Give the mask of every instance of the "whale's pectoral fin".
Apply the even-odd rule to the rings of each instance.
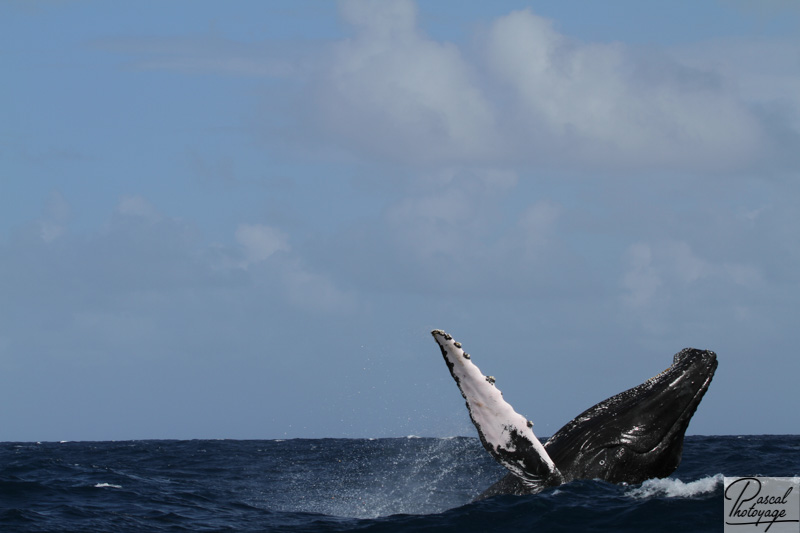
[[[544,447],[531,430],[532,423],[518,413],[503,399],[502,394],[494,385],[494,378],[483,375],[478,367],[470,361],[470,357],[451,336],[440,330],[435,330],[431,333],[439,345],[445,361],[465,400],[471,418],[479,434],[480,439],[485,449],[501,464],[513,473],[528,491],[535,492],[548,485],[557,485],[562,483],[562,475],[548,454]]]

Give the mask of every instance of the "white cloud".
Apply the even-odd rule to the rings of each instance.
[[[315,313],[349,313],[357,308],[357,296],[343,289],[322,269],[309,267],[307,263],[289,244],[289,236],[279,229],[261,224],[240,224],[235,233],[235,238],[245,259],[238,261],[225,260],[226,268],[231,268],[245,270],[251,273],[251,281],[265,291],[273,292],[282,296],[279,300],[298,310]]]
[[[322,79],[316,80],[314,95],[317,100],[323,126],[333,137],[333,141],[362,152],[366,150],[380,156],[412,162],[426,161],[473,160],[497,150],[500,140],[495,134],[494,116],[489,103],[478,88],[476,74],[454,44],[437,42],[423,35],[416,27],[416,7],[411,1],[395,2],[348,2],[343,4],[342,15],[355,29],[356,37],[336,43],[328,64],[324,65]]]
[[[539,201],[527,207],[520,217],[518,223],[519,228],[522,234],[522,240],[528,254],[534,254],[542,247],[547,244],[554,231],[556,223],[561,212],[561,208],[557,205],[548,201]]]
[[[64,234],[65,228],[61,225],[53,223],[49,221],[40,221],[40,231],[41,237],[44,242],[49,243],[55,240]]]
[[[714,302],[728,302],[736,294],[740,299],[744,293],[740,290],[750,291],[761,288],[763,280],[758,268],[752,265],[726,261],[713,262],[696,254],[688,243],[681,241],[665,241],[654,243],[646,243],[642,242],[631,245],[626,252],[627,268],[622,278],[623,295],[622,300],[632,308],[653,308],[666,306],[671,299],[686,302],[686,292],[706,293],[711,290],[714,295]],[[700,285],[706,282],[718,288],[712,290]]]
[[[574,294],[584,288],[593,273],[586,273],[583,261],[575,261],[575,254],[564,241],[570,238],[559,226],[564,210],[562,206],[543,195],[530,197],[519,192],[516,174],[492,169],[452,171],[425,176],[408,194],[395,198],[378,217],[371,219],[316,247],[318,265],[323,258],[334,257],[326,266],[355,285],[406,294],[486,295],[490,298],[528,299],[531,295]]]
[[[560,32],[552,21],[524,9],[497,18],[467,45],[433,39],[419,28],[416,3],[406,0],[378,2],[350,1],[340,3],[340,16],[352,29],[352,37],[317,45],[306,42],[235,42],[213,36],[102,41],[99,46],[142,56],[136,67],[288,79],[291,96],[273,88],[267,92],[269,116],[262,121],[284,142],[293,138],[306,150],[313,141],[319,151],[342,150],[368,160],[391,161],[405,166],[436,165],[528,166],[637,172],[647,169],[726,172],[769,161],[782,165],[797,162],[794,146],[800,133],[800,72],[793,61],[796,42],[711,42],[679,47],[646,48],[618,43],[582,42]]]
[[[355,37],[338,42],[311,79],[310,96],[318,107],[308,126],[327,135],[326,146],[337,145],[367,158],[388,159],[412,165],[425,164],[537,165],[633,171],[656,169],[728,171],[762,161],[782,145],[766,118],[738,93],[739,85],[717,70],[715,64],[685,61],[665,50],[643,50],[620,43],[583,43],[558,32],[552,22],[525,9],[500,17],[477,37],[474,49],[429,39],[417,26],[415,5],[407,1],[393,2],[346,2],[341,9],[343,19],[354,27]],[[787,88],[793,85],[784,78],[780,86]]]
[[[495,21],[486,37],[485,50],[489,69],[497,82],[507,86],[513,96],[512,111],[521,115],[508,121],[517,124],[519,138],[527,140],[516,149],[531,149],[536,159],[548,159],[547,150],[555,150],[559,158],[569,157],[583,163],[627,167],[656,166],[670,168],[731,168],[753,158],[761,143],[762,129],[756,117],[729,89],[716,83],[711,72],[686,67],[660,55],[639,56],[623,44],[582,43],[570,39],[554,29],[552,22],[526,10],[512,13]]]
[[[754,290],[759,289],[764,287],[764,282],[763,277],[759,269],[751,265],[733,264],[725,263],[722,267],[727,277],[734,283],[747,289]]]
[[[130,196],[125,196],[121,198],[117,206],[117,212],[122,215],[141,218],[153,222],[158,221],[161,217],[156,208],[147,200],[141,196],[135,195]]]
[[[347,22],[376,38],[382,39],[395,37],[401,39],[416,32],[416,26],[417,8],[414,2],[407,0],[403,0],[379,3],[360,0],[345,0],[339,3],[340,14]]]
[[[655,244],[645,243],[637,243],[630,246],[627,252],[628,269],[623,276],[623,285],[627,292],[623,297],[624,301],[632,307],[646,307],[669,300],[673,293],[678,293],[690,285],[706,277],[720,273],[720,269],[695,255],[688,243],[677,241],[669,241]]]
[[[268,266],[265,270],[253,269],[253,280],[265,289],[277,291],[282,294],[285,301],[297,309],[319,313],[350,312],[356,308],[356,296],[339,288],[335,282],[325,273],[308,267],[296,253],[292,253],[288,235],[279,229],[261,224],[240,224],[235,233],[235,238],[242,250],[244,261],[229,263],[229,266],[246,270],[263,263]],[[266,262],[279,252],[288,252],[275,262]]]
[[[239,265],[246,269],[249,265],[264,261],[277,252],[289,250],[288,237],[285,233],[275,228],[269,226],[258,224],[240,224],[235,233],[236,240],[242,247],[245,258],[245,261]]]
[[[49,195],[47,203],[44,210],[43,216],[39,221],[39,231],[41,239],[46,243],[51,243],[66,233],[66,224],[70,217],[71,210],[69,205],[63,195],[57,191],[52,191]]]
[[[386,210],[385,219],[389,230],[401,252],[421,264],[437,264],[448,259],[454,263],[453,273],[464,267],[466,261],[485,261],[488,234],[500,215],[499,205],[516,183],[516,175],[488,169],[468,172],[447,171],[425,178],[426,183],[417,192],[398,201]]]
[[[354,294],[341,290],[327,275],[313,272],[296,262],[288,268],[283,277],[287,300],[296,307],[308,311],[328,313],[349,313],[355,310],[357,305],[357,300]]]
[[[624,274],[622,283],[627,292],[622,299],[633,308],[649,307],[669,300],[672,294],[678,293],[697,281],[720,272],[720,268],[713,266],[706,261],[696,256],[687,242],[670,241],[655,244],[637,243],[629,247],[627,253],[628,270]]]
[[[699,43],[669,50],[670,56],[680,63],[699,69],[715,72],[738,97],[758,111],[762,120],[763,127],[769,129],[770,145],[764,148],[772,152],[771,160],[776,157],[785,166],[787,158],[792,168],[797,168],[798,160],[796,147],[800,139],[800,64],[797,60],[797,51],[800,46],[800,39],[779,41],[742,39],[728,39]]]
[[[671,242],[664,245],[661,252],[671,263],[670,267],[680,281],[686,283],[690,283],[698,280],[711,274],[713,269],[708,263],[695,255],[688,244],[683,242]]]
[[[652,253],[649,245],[642,243],[638,243],[629,247],[627,252],[629,268],[624,275],[622,283],[627,292],[623,297],[623,301],[630,306],[636,308],[644,307],[650,304],[662,284],[662,279],[652,264]]]

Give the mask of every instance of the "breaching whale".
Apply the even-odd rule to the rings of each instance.
[[[484,376],[460,344],[442,330],[433,330],[432,334],[439,346],[445,361],[465,400],[468,411],[485,449],[511,472],[477,497],[481,499],[499,494],[530,494],[577,479],[599,479],[614,483],[639,483],[651,478],[669,476],[678,466],[681,459],[685,431],[698,405],[709,386],[717,366],[716,353],[687,347],[676,354],[670,367],[639,385],[609,398],[584,411],[558,431],[542,444],[532,431],[533,423],[518,413],[505,401],[492,376]]]

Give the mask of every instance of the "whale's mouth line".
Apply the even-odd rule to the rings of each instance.
[[[681,413],[673,427],[685,418],[685,415],[691,410],[689,417],[693,414],[708,389],[716,371],[716,357],[714,354],[712,361],[709,366],[705,371],[705,378],[700,386],[693,396],[691,400]]]
[[[700,402],[711,384],[711,379],[715,376],[713,371],[708,374],[700,387],[694,394],[689,402],[672,424],[657,445],[653,446],[649,451],[654,451],[665,443],[669,443],[685,421],[691,418]]]
[[[705,372],[705,378],[699,388],[692,396],[675,420],[655,445],[648,449],[637,453],[647,454],[669,445],[684,423],[692,417],[702,399],[709,387],[715,373],[716,368],[716,364],[712,364],[709,369]],[[671,370],[676,364],[672,364],[669,368],[647,381],[653,380]]]

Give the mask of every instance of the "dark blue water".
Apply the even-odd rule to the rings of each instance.
[[[722,475],[800,476],[800,436],[687,437],[681,466],[670,479],[648,481],[640,485],[622,486],[596,481],[575,482],[531,496],[502,496],[470,504],[471,500],[505,473],[473,438],[325,439],[272,441],[233,441],[229,440],[32,443],[0,443],[0,531],[448,531],[531,531],[722,531]]]

